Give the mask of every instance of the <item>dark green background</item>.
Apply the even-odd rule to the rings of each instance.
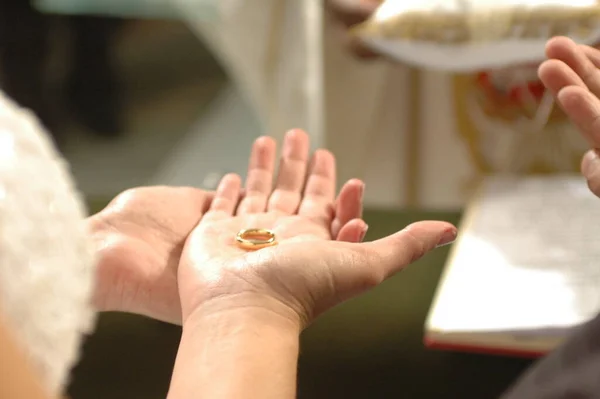
[[[377,398],[382,397],[472,399],[497,398],[531,362],[527,360],[429,350],[422,345],[423,326],[449,246],[437,250],[369,293],[346,303],[327,313],[303,334],[299,371],[299,398]],[[86,343],[82,361],[75,371],[70,393],[73,399],[142,399],[165,398],[171,370],[177,348],[181,328],[135,316],[118,314],[106,314],[101,317],[97,331]],[[440,219],[456,223],[460,216],[456,213],[439,213],[371,211],[366,213],[365,218],[370,227],[367,239],[372,240],[396,231],[413,221],[424,219]]]

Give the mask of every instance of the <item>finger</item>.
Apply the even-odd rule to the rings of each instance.
[[[218,187],[209,210],[203,219],[211,219],[225,217],[233,215],[240,198],[241,182],[241,178],[236,174],[227,174],[222,179]]]
[[[250,157],[245,189],[245,194],[244,198],[240,203],[237,211],[237,215],[264,212],[266,208],[269,195],[272,189],[275,157],[276,153],[276,143],[271,137],[260,137],[254,142]]]
[[[565,37],[557,37],[548,41],[546,48],[546,53],[548,58],[555,59],[562,61],[572,69],[582,80],[591,92],[598,96],[600,95],[600,73],[595,65],[574,41]]]
[[[597,97],[588,91],[587,87],[581,78],[566,64],[559,60],[548,60],[541,65],[538,72],[540,78],[544,84],[555,96],[559,105],[581,132],[592,147],[600,147],[600,140],[599,131],[600,125],[596,122],[598,115],[600,103]]]
[[[358,179],[352,179],[344,184],[337,199],[335,207],[335,217],[332,223],[331,228],[332,237],[338,237],[341,228],[353,219],[361,219],[363,207],[364,183]]]
[[[337,241],[349,242],[354,243],[359,243],[363,241],[368,229],[368,225],[361,219],[353,219],[341,227],[338,235],[332,237],[335,237]]]
[[[336,165],[334,156],[327,150],[319,149],[314,154],[311,163],[310,171],[298,213],[299,215],[325,223],[329,228],[333,219],[334,213],[333,203],[335,199],[336,181]]]
[[[538,76],[547,89],[555,96],[564,88],[568,86],[579,86],[587,91],[587,87],[581,78],[566,64],[562,61],[554,59],[550,59],[542,63],[538,69]]]
[[[598,151],[593,149],[588,151],[584,156],[582,160],[581,167],[581,171],[583,175],[586,179],[588,184],[589,189],[597,196],[600,197],[600,159]]]
[[[362,254],[365,260],[365,271],[368,277],[373,278],[373,283],[378,284],[420,258],[437,247],[451,243],[456,239],[457,231],[455,227],[447,222],[435,221],[425,221],[412,224],[397,233],[373,242],[360,244],[364,250]]]
[[[600,100],[589,91],[579,86],[567,86],[560,91],[557,96],[557,100],[560,106],[583,135],[594,148],[600,147]]]
[[[277,180],[275,188],[268,201],[267,209],[270,211],[276,210],[288,214],[294,214],[297,210],[300,202],[305,181],[309,151],[309,138],[307,134],[301,130],[292,130],[286,134],[284,142]]]
[[[198,195],[199,208],[201,208],[203,214],[207,212],[210,208],[214,199],[216,193],[212,191],[208,191],[203,193],[205,195]]]
[[[587,57],[594,65],[596,68],[600,68],[600,50],[596,48],[586,45],[579,45],[579,47]]]

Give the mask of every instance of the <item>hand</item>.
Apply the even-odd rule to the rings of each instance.
[[[98,244],[98,269],[95,302],[101,311],[115,310],[141,314],[172,323],[181,323],[181,311],[177,289],[177,269],[185,240],[208,209],[213,197],[213,193],[190,187],[146,187],[128,190],[116,197],[104,210],[88,219],[88,224],[94,239]]]
[[[343,223],[335,243],[329,227],[332,222],[336,180],[335,159],[328,151],[320,150],[315,153],[308,169],[308,137],[302,132],[291,132],[286,137],[283,157],[275,190],[271,192],[274,148],[254,149],[256,172],[249,175],[246,185],[247,195],[237,207],[241,182],[237,175],[228,175],[221,181],[211,207],[188,238],[179,268],[178,282],[184,321],[195,314],[200,318],[207,312],[236,308],[258,307],[290,318],[302,326],[307,325],[315,316],[333,306],[374,286],[437,246],[452,242],[456,236],[456,229],[446,222],[422,222],[414,224],[391,236],[371,243],[359,244],[366,231],[366,224],[358,218]],[[239,230],[252,227],[273,229],[278,239],[278,245],[251,252],[239,248],[233,239]],[[344,201],[339,199],[337,207],[345,207]],[[354,183],[350,181],[342,192]]]
[[[334,21],[338,26],[341,33],[342,40],[351,52],[357,57],[365,60],[378,58],[379,54],[370,49],[355,37],[349,34],[348,30],[353,26],[365,21],[372,15],[382,1],[383,0],[326,0],[326,7]]]
[[[100,310],[114,310],[135,313],[177,324],[181,323],[181,309],[177,287],[177,269],[185,240],[207,211],[213,199],[213,193],[190,187],[144,187],[126,191],[117,197],[101,212],[88,219],[88,225],[95,240],[99,244],[97,286],[95,301]],[[331,234],[342,239],[353,239],[352,234],[359,234],[347,228],[342,231],[342,226],[349,220],[361,216],[363,183],[355,181],[343,190],[338,200],[339,205],[335,210],[335,217],[329,227]],[[258,139],[250,161],[249,176],[262,175],[261,164],[256,164],[257,159],[262,160],[262,156],[274,157],[274,143],[269,139]],[[247,197],[243,202],[243,206],[252,207],[256,197],[255,191],[259,189],[250,185]]]
[[[539,76],[544,84],[554,95],[558,103],[570,119],[591,145],[592,149],[585,154],[582,160],[581,167],[582,173],[587,180],[589,188],[595,195],[600,196],[600,160],[599,156],[600,140],[600,73],[600,51],[592,47],[576,44],[570,39],[563,37],[557,37],[548,41],[546,49],[548,60],[541,64],[538,71]]]

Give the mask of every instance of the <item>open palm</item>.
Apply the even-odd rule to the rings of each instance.
[[[456,236],[456,228],[446,222],[428,221],[415,223],[390,236],[368,243],[362,243],[367,226],[362,219],[354,218],[340,224],[339,235],[332,234],[328,228],[332,224],[335,193],[335,164],[333,156],[329,152],[321,150],[315,152],[308,167],[308,139],[303,132],[293,132],[286,137],[283,157],[275,189],[271,191],[273,168],[272,149],[267,151],[253,151],[264,155],[256,158],[247,180],[245,198],[238,204],[241,181],[237,175],[228,175],[221,182],[208,212],[189,236],[184,248],[178,274],[178,285],[184,325],[189,318],[241,307],[266,308],[271,312],[280,312],[305,326],[315,317],[338,303],[357,295],[378,284],[437,246],[452,242]],[[275,234],[279,244],[254,251],[248,251],[237,246],[235,238],[239,230],[248,228],[271,229]],[[342,189],[335,208],[341,210],[353,202],[344,199],[356,182],[350,181]]]
[[[130,189],[117,196],[103,211],[87,219],[89,230],[99,247],[97,253],[98,260],[97,285],[95,296],[95,303],[98,308],[105,311],[111,310],[131,312],[173,323],[181,323],[181,313],[177,288],[177,269],[185,240],[210,206],[214,193],[191,187],[176,187],[156,186]]]
[[[275,144],[271,138],[259,138],[253,147],[248,174],[247,194],[242,195],[238,187],[234,198],[224,198],[231,193],[230,187],[221,192],[213,203],[214,193],[190,187],[145,187],[128,190],[115,198],[106,209],[87,220],[91,233],[99,245],[96,302],[99,309],[132,312],[173,323],[181,323],[181,311],[177,283],[178,267],[186,239],[212,205],[209,220],[201,225],[214,233],[207,233],[201,249],[203,260],[215,257],[219,233],[229,230],[216,224],[215,216],[228,200],[237,205],[240,197],[245,197],[239,209],[241,214],[250,214],[271,192],[271,184],[264,184],[265,177],[273,175],[272,166],[275,156]],[[348,221],[360,216],[362,209],[362,181],[352,181],[341,191],[334,208],[331,200],[326,225],[320,225],[319,233],[324,237],[353,240],[358,233],[350,227],[342,228]],[[302,132],[291,134],[284,169],[298,164],[297,160],[304,152],[308,153],[308,137]],[[281,199],[287,203],[288,187],[279,183],[272,197],[283,195]],[[329,166],[332,161],[330,154],[325,154],[325,161]],[[267,221],[256,221],[269,226]]]
[[[353,198],[358,191],[362,197],[362,183],[352,179],[343,187],[336,205],[336,177],[335,158],[326,150],[317,150],[309,162],[309,144],[307,135],[300,131],[292,131],[286,136],[279,173],[273,190],[275,144],[271,139],[263,138],[258,141],[253,152],[243,199],[240,203],[241,178],[233,174],[225,176],[219,186],[210,208],[188,239],[179,270],[179,285],[184,320],[186,315],[186,308],[192,308],[212,293],[199,289],[198,276],[202,279],[220,278],[217,274],[227,273],[246,261],[248,256],[255,256],[259,253],[250,253],[236,245],[235,236],[243,228],[267,228],[275,233],[280,247],[296,242],[339,240],[349,242],[361,242],[368,228],[355,208],[357,201]],[[277,246],[259,251],[261,256],[277,253]],[[354,214],[354,219],[340,218],[340,214]],[[224,268],[214,269],[214,265],[228,265]]]

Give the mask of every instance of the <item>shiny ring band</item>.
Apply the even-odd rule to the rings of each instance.
[[[236,236],[236,242],[238,245],[240,247],[247,250],[257,250],[263,248],[272,246],[277,245],[276,235],[270,230],[258,228],[252,228],[250,229],[243,229],[238,232]]]

